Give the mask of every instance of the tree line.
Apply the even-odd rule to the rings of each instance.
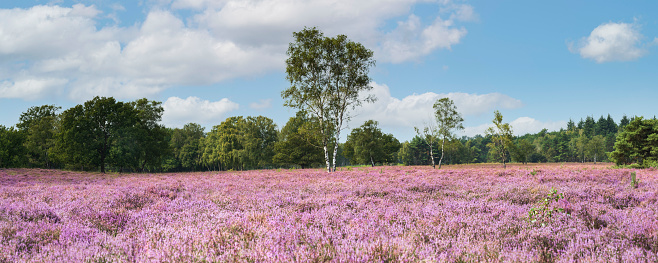
[[[282,167],[315,168],[326,165],[324,147],[319,130],[320,120],[301,110],[280,129],[271,119],[263,116],[249,117],[230,117],[207,131],[199,124],[189,123],[180,128],[168,128],[160,124],[163,109],[160,102],[142,99],[131,102],[120,102],[113,98],[97,97],[84,103],[63,111],[56,105],[35,106],[22,113],[15,127],[0,126],[0,167],[33,167],[112,172],[236,170],[278,168]],[[376,121],[368,120],[359,127],[352,129],[344,143],[338,143],[333,135],[326,146],[337,148],[335,156],[331,151],[327,155],[339,165],[432,165],[434,159],[444,164],[456,164],[498,162],[613,162],[623,164],[655,162],[658,155],[658,120],[635,117],[630,119],[624,116],[618,124],[609,115],[595,120],[591,115],[576,123],[572,121],[562,130],[550,132],[543,130],[537,133],[513,137],[509,125],[502,122],[502,115],[496,111],[493,128],[484,135],[457,138],[445,127],[435,136],[425,136],[421,132],[409,141],[401,142],[391,134],[384,133]],[[453,121],[448,127],[458,127],[461,123]],[[456,110],[452,104],[442,108]],[[501,132],[493,131],[500,126]]]
[[[456,138],[455,133],[463,128],[461,115],[450,98],[440,98],[433,106],[434,118],[422,127],[415,127],[417,135],[409,141],[401,142],[392,135],[383,132],[376,121],[370,120],[351,131],[344,143],[340,142],[341,134],[356,107],[377,100],[372,96],[365,96],[365,92],[372,89],[369,68],[375,65],[372,51],[342,35],[327,37],[316,28],[305,28],[301,31],[293,33],[294,41],[289,45],[286,72],[290,87],[281,92],[285,106],[296,109],[297,113],[279,130],[272,120],[264,116],[230,117],[206,132],[200,124],[188,123],[182,128],[169,128],[159,124],[164,110],[159,102],[142,99],[131,102],[120,102],[111,97],[98,97],[61,112],[61,107],[50,105],[32,107],[21,114],[18,125],[8,128],[0,125],[0,167],[35,167],[98,171],[172,171],[239,170],[284,167],[325,167],[329,173],[342,165],[379,165],[383,164],[432,165],[452,164],[498,162],[505,164],[509,162],[590,162],[613,161],[620,165],[630,164],[653,165],[658,157],[658,125],[655,119],[647,120],[640,117],[628,119],[625,115],[618,125],[609,115],[595,120],[591,115],[576,123],[570,120],[566,128],[559,131],[512,136],[513,127],[504,122],[501,112],[494,111],[493,126],[482,136]]]

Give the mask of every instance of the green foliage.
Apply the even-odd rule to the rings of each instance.
[[[8,128],[0,124],[0,168],[17,167],[21,167],[27,164],[27,160],[24,158],[26,150],[24,146],[25,138],[25,134],[17,130],[12,127]]]
[[[400,149],[398,153],[398,157],[403,164],[408,165],[427,165],[431,163],[429,156],[430,148],[429,144],[425,140],[425,139],[419,136],[415,136],[410,142],[406,142],[402,144]]]
[[[519,139],[516,144],[511,144],[511,149],[512,159],[518,162],[522,162],[526,165],[533,153],[536,153],[536,147],[527,139]]]
[[[486,134],[492,137],[492,142],[487,145],[495,158],[503,163],[504,167],[506,167],[505,163],[508,157],[508,152],[511,147],[512,143],[512,133],[511,126],[507,123],[502,123],[503,115],[497,110],[494,112],[495,116],[493,122],[494,126],[486,130]]]
[[[240,116],[236,117],[230,117],[220,124],[214,127],[207,135],[204,141],[204,151],[202,157],[203,162],[206,166],[220,169],[221,170],[241,170],[268,167],[272,162],[272,157],[274,154],[274,145],[277,140],[277,135],[276,126],[271,119],[262,116],[245,118]]]
[[[595,164],[599,159],[597,158],[601,158],[605,157],[605,153],[604,149],[605,145],[605,140],[603,136],[601,135],[596,135],[591,138],[587,144],[586,149],[586,153],[589,157],[589,158],[594,160]]]
[[[62,108],[52,105],[30,107],[26,112],[22,113],[16,126],[25,136],[24,146],[27,152],[27,155],[31,164],[38,167],[49,168],[52,166],[53,152],[55,145],[55,136],[59,127],[59,117],[57,111]]]
[[[150,101],[144,98],[131,103],[137,116],[137,122],[131,131],[132,142],[137,147],[136,155],[140,172],[149,169],[159,170],[166,156],[170,154],[171,149],[169,146],[169,133],[165,127],[159,123],[161,120],[164,110],[161,105],[162,102]]]
[[[368,120],[360,127],[352,130],[351,134],[347,136],[347,140],[344,146],[344,155],[349,159],[351,164],[369,164],[374,167],[376,163],[397,163],[397,153],[400,148],[400,144],[398,140],[394,138],[392,134],[384,134],[378,126],[377,128],[378,122],[372,120]]]
[[[286,125],[282,129],[279,135],[279,140],[274,146],[274,151],[273,162],[279,165],[290,166],[299,166],[303,168],[314,167],[322,164],[323,158],[322,153],[322,148],[313,144],[319,142],[318,134],[312,131],[318,127],[318,121],[308,117],[305,112],[301,111],[294,117],[290,118]]]
[[[441,136],[442,143],[441,148],[441,156],[439,160],[439,168],[440,170],[443,161],[444,155],[444,148],[446,139],[450,139],[454,137],[453,130],[463,130],[464,128],[462,124],[463,120],[454,103],[451,99],[447,98],[441,98],[434,103],[433,107],[437,125],[438,131],[438,135]]]
[[[167,129],[169,140],[168,140],[171,151],[167,158],[163,161],[163,169],[169,171],[196,171],[202,167],[202,155],[205,148],[204,140],[205,136],[204,129],[201,125],[194,123],[188,123],[183,126],[183,128]]]
[[[652,119],[648,119],[646,120],[641,117],[635,117],[629,124],[625,126],[623,131],[618,134],[614,147],[614,151],[610,153],[610,159],[614,161],[617,165],[627,165],[633,163],[639,164],[641,165],[646,162],[653,162],[658,161],[658,120]]]
[[[91,100],[67,110],[62,115],[62,132],[58,143],[62,147],[65,160],[72,164],[82,167],[100,167],[100,172],[105,173],[105,169],[108,162],[112,163],[124,160],[108,160],[111,151],[116,149],[111,149],[116,143],[120,143],[119,147],[126,145],[119,141],[120,135],[127,133],[127,129],[131,129],[136,121],[135,115],[129,113],[132,109],[129,104],[118,102],[113,98],[97,97]],[[128,149],[123,148],[121,152],[128,152]]]
[[[60,130],[56,137],[57,154],[70,168],[93,169],[100,168],[101,173],[105,173],[107,166],[112,167],[119,171],[128,170],[160,169],[163,157],[168,153],[167,132],[159,123],[163,110],[159,102],[153,102],[143,99],[127,103],[117,101],[113,98],[96,97],[91,100],[64,111],[60,116],[61,121]]]
[[[636,176],[636,172],[631,172],[630,181],[630,187],[633,188],[637,188],[638,186],[639,181],[637,180]]]
[[[317,28],[305,28],[301,31],[293,33],[295,41],[290,43],[287,53],[289,57],[286,61],[286,74],[292,86],[280,93],[285,101],[283,105],[305,111],[318,121],[319,127],[315,130],[318,134],[320,144],[323,148],[327,171],[335,170],[335,160],[338,148],[338,141],[344,122],[350,119],[349,111],[365,102],[373,102],[375,97],[369,96],[364,98],[359,95],[363,92],[372,89],[370,85],[369,68],[374,65],[373,52],[367,49],[363,45],[348,40],[346,36],[340,35],[333,38],[326,37]],[[335,141],[333,153],[333,167],[329,152],[329,144],[333,137]]]
[[[551,188],[549,194],[544,198],[539,206],[531,208],[528,214],[528,218],[531,223],[541,223],[542,226],[545,226],[555,213],[561,212],[565,212],[563,208],[556,207],[555,203],[556,204],[559,200],[564,198],[563,193],[558,193],[557,189]]]

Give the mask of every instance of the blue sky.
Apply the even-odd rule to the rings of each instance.
[[[658,84],[658,1],[556,1],[364,0],[360,1],[342,0],[143,0],[137,1],[93,0],[27,1],[0,1],[0,125],[15,126],[21,113],[33,105],[56,104],[66,109],[96,96],[112,96],[128,102],[142,97],[163,102],[164,109],[163,124],[177,128],[188,122],[200,123],[208,129],[230,116],[264,115],[273,119],[281,127],[296,111],[285,107],[279,93],[290,85],[285,80],[285,52],[294,32],[315,25],[328,36],[344,34],[374,51],[377,64],[371,71],[373,93],[379,101],[356,110],[349,127],[357,127],[368,119],[378,120],[384,132],[392,133],[402,141],[412,139],[414,127],[429,121],[433,102],[442,97],[452,98],[465,119],[463,135],[482,133],[491,122],[494,110],[500,110],[516,134],[535,133],[542,129],[555,130],[565,126],[568,120],[610,114],[617,122],[625,114],[653,117],[657,111]]]

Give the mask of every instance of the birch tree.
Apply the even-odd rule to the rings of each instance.
[[[447,98],[442,98],[437,100],[433,106],[435,113],[438,131],[438,135],[441,136],[442,143],[441,144],[441,156],[439,160],[439,170],[441,167],[444,155],[444,148],[446,139],[450,139],[454,137],[453,132],[455,130],[463,130],[464,128],[462,124],[463,120],[460,113],[458,112],[454,103],[451,99]]]
[[[508,152],[510,148],[512,141],[512,129],[509,123],[502,123],[503,115],[497,110],[493,113],[495,113],[495,117],[492,122],[493,122],[494,126],[490,127],[486,130],[486,134],[492,136],[492,141],[486,146],[489,146],[492,153],[496,155],[497,159],[501,160],[503,164],[504,168],[506,168],[506,161],[508,157]]]
[[[282,92],[282,97],[285,101],[284,106],[300,109],[305,111],[318,121],[318,132],[320,136],[320,146],[324,152],[325,163],[328,172],[335,171],[336,156],[340,134],[345,124],[351,119],[350,111],[364,102],[374,101],[374,97],[361,98],[360,93],[372,89],[368,74],[370,66],[374,66],[373,53],[362,45],[348,40],[346,36],[340,35],[333,38],[326,37],[317,28],[306,28],[302,31],[293,33],[295,41],[290,44],[287,53],[289,57],[286,61],[287,80],[291,82],[291,86]],[[330,159],[330,142],[334,139],[332,159]]]

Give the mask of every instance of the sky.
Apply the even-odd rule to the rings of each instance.
[[[432,120],[432,105],[438,98],[451,98],[463,116],[465,129],[456,134],[471,136],[482,133],[491,124],[495,110],[499,110],[517,135],[563,129],[568,121],[610,115],[617,123],[623,115],[653,117],[658,109],[658,1],[609,1],[413,0],[47,0],[0,1],[0,124],[8,127],[16,124],[21,113],[33,106],[55,104],[64,110],[98,96],[112,96],[124,102],[144,98],[161,102],[165,110],[162,122],[166,127],[179,127],[194,121],[209,130],[231,116],[265,116],[274,120],[280,129],[297,110],[285,107],[280,93],[290,86],[285,74],[286,51],[294,33],[308,27],[316,27],[329,37],[343,34],[373,51],[376,64],[370,71],[372,90],[378,101],[355,109],[348,127],[356,128],[369,119],[377,120],[381,129],[402,141],[409,140],[415,135],[413,127],[421,127]]]

